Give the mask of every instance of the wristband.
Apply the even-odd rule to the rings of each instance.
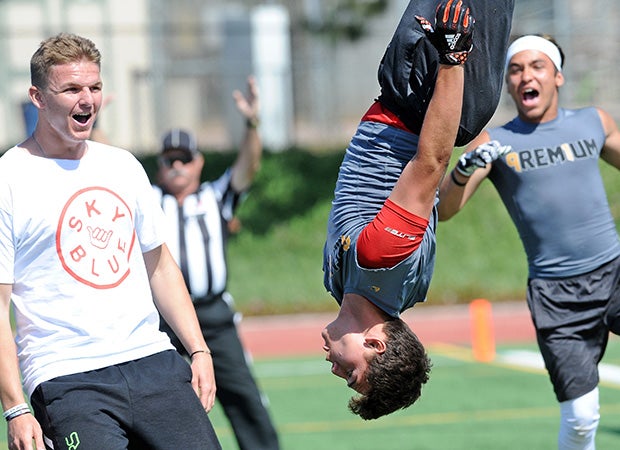
[[[260,121],[258,117],[252,117],[246,119],[246,127],[249,129],[255,129],[259,127]]]
[[[458,162],[454,169],[455,170],[461,175],[465,177],[469,178],[475,170],[475,168],[470,172],[469,173],[467,169],[465,169],[461,166],[461,162]],[[469,168],[472,168],[472,166],[469,166]]]
[[[454,170],[450,172],[450,173],[452,181],[454,184],[460,187],[462,187],[466,186],[467,182],[459,182],[456,178],[454,171]]]
[[[3,416],[6,420],[8,422],[14,418],[24,414],[30,413],[30,409],[28,405],[29,404],[23,403],[15,406],[3,412]]]
[[[195,351],[190,354],[190,359],[192,359],[195,354],[200,353],[205,353],[210,355],[211,354],[210,350],[206,349],[208,350],[199,350]]]

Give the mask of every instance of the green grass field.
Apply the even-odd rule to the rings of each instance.
[[[346,388],[342,380],[330,374],[329,365],[321,356],[255,360],[254,369],[258,382],[269,399],[272,416],[279,433],[283,450],[498,450],[547,450],[555,448],[559,412],[546,373],[541,370],[509,365],[501,362],[479,363],[472,360],[469,348],[435,345],[428,350],[434,365],[430,380],[421,398],[414,406],[374,421],[364,421],[348,412],[346,404],[353,391]],[[597,448],[606,450],[620,446],[620,381],[601,383],[601,420],[597,437]],[[220,408],[217,404],[210,416],[224,450],[238,449],[231,430]],[[620,338],[612,337],[604,363],[620,366]],[[538,354],[534,345],[522,345],[517,347],[498,347],[498,357],[511,350],[526,349]],[[0,423],[0,449],[7,449],[5,423]]]
[[[255,363],[255,372],[260,384],[270,399],[272,416],[278,429],[283,450],[314,450],[319,449],[342,450],[424,450],[524,450],[547,450],[555,448],[559,413],[546,372],[496,363],[485,364],[473,362],[468,349],[449,347],[431,347],[430,352],[434,365],[430,381],[418,402],[410,408],[375,421],[363,421],[347,411],[346,404],[351,392],[340,379],[329,374],[329,365],[318,356],[314,358],[262,360]],[[601,388],[601,421],[597,438],[597,448],[604,449],[618,448],[620,444],[620,384],[602,383]],[[237,449],[234,438],[220,409],[216,407],[211,417],[224,449]],[[620,366],[620,340],[613,338],[604,362]],[[514,348],[500,347],[498,355]],[[537,353],[535,346],[524,347]]]

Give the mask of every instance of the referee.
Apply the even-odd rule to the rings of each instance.
[[[235,90],[233,94],[238,110],[246,118],[246,132],[235,163],[215,181],[200,183],[204,157],[198,150],[195,138],[190,132],[174,128],[164,136],[159,160],[158,185],[154,187],[166,216],[169,235],[167,243],[181,270],[193,300],[204,338],[212,353],[217,390],[216,394],[233,429],[240,449],[244,450],[279,449],[278,437],[250,369],[236,329],[236,322],[240,315],[234,311],[232,298],[226,290],[227,280],[226,246],[229,226],[243,193],[248,189],[259,167],[262,150],[262,143],[257,129],[259,105],[257,87],[253,77],[248,77],[248,97]],[[169,327],[162,320],[162,327],[171,337],[173,343],[181,353],[186,354]]]

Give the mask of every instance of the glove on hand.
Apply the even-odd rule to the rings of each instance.
[[[462,154],[455,168],[462,176],[470,177],[477,168],[484,168],[488,164],[496,160],[500,157],[510,152],[512,148],[508,145],[504,146],[497,141],[494,140],[480,145],[470,152]]]
[[[427,37],[439,53],[439,62],[442,64],[453,65],[460,65],[466,62],[469,53],[473,48],[472,37],[473,39],[474,18],[470,14],[469,8],[464,6],[462,0],[448,0],[439,4],[436,11],[436,17],[435,30],[428,20],[420,16],[415,16],[425,32]]]

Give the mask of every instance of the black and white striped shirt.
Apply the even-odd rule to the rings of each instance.
[[[198,299],[222,294],[226,290],[227,276],[226,246],[228,235],[227,222],[232,218],[240,199],[241,194],[234,191],[231,185],[231,170],[229,169],[215,181],[202,183],[197,192],[185,198],[183,204],[179,205],[175,197],[164,192],[160,187],[154,186],[154,190],[159,199],[165,214],[168,234],[167,244],[176,262],[180,266],[192,297]]]

